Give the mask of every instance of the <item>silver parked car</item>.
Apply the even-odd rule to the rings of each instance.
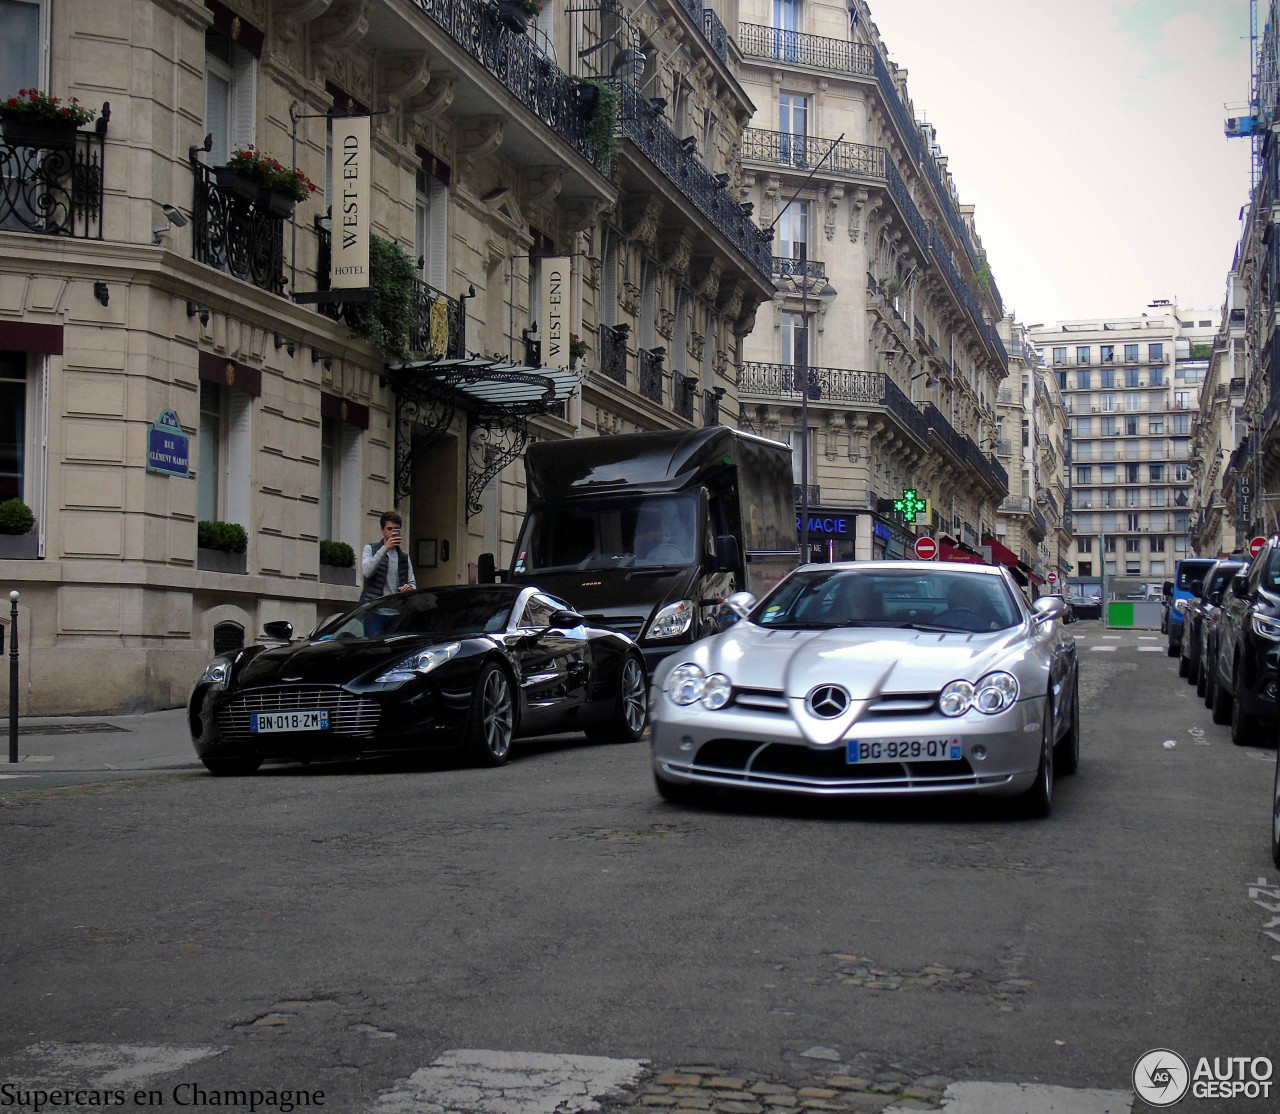
[[[658,790],[667,800],[687,801],[705,787],[747,788],[822,796],[971,793],[1021,797],[1029,815],[1049,815],[1055,774],[1073,773],[1078,766],[1080,739],[1076,641],[1063,629],[1064,601],[1051,596],[1029,606],[1006,569],[962,563],[884,561],[804,566],[787,577],[759,604],[745,593],[729,601],[743,618],[733,626],[668,657],[654,673],[651,707],[653,769]]]

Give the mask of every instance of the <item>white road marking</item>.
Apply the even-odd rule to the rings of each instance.
[[[1151,635],[1140,635],[1137,637],[1141,640],[1155,640],[1157,636]]]
[[[1131,1114],[1134,1098],[1130,1091],[1071,1088],[1039,1084],[980,1082],[955,1083],[946,1088],[942,1101],[942,1114]],[[882,1114],[906,1114],[906,1109],[890,1105]]]
[[[1115,635],[1105,634],[1101,636],[1105,639],[1116,640],[1120,640],[1122,636],[1117,634]]]
[[[167,1074],[209,1057],[221,1054],[222,1049],[170,1046],[115,1045],[86,1043],[40,1042],[21,1050],[5,1063],[5,1077],[26,1086],[64,1089],[80,1086],[93,1089],[130,1089],[156,1076]]]
[[[1115,652],[1120,648],[1115,646],[1092,646],[1088,648],[1092,652]]]
[[[598,1099],[639,1078],[646,1065],[644,1061],[614,1059],[591,1056],[481,1050],[448,1050],[430,1065],[415,1072],[396,1089],[382,1094],[371,1109],[371,1114],[579,1114],[600,1110]]]
[[[1138,652],[1145,652],[1162,653],[1164,652],[1163,647],[1157,646],[1139,646],[1137,648]]]
[[[0,779],[32,778],[40,776],[35,774],[14,774],[0,773]]]

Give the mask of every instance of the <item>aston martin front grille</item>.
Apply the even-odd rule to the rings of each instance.
[[[377,703],[370,699],[349,693],[337,686],[281,686],[252,690],[238,694],[218,712],[219,734],[226,740],[254,738],[249,717],[255,713],[329,710],[329,734],[348,737],[369,737],[373,735],[378,723],[380,709]]]

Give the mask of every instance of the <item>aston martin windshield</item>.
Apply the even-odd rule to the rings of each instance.
[[[318,640],[349,638],[374,638],[402,634],[470,634],[491,633],[504,630],[519,593],[519,588],[499,586],[488,589],[464,586],[412,592],[375,600],[328,623],[315,634]]]
[[[849,627],[878,627],[947,632],[989,632],[1010,628],[1021,622],[1021,613],[1001,578],[945,568],[927,571],[862,571],[848,567],[799,572],[791,576],[752,613],[750,621],[766,628],[807,630]]]

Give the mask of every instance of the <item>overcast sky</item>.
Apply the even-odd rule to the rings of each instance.
[[[963,203],[976,205],[976,225],[1005,305],[1024,325],[1102,315],[1134,315],[1159,298],[1218,311],[1249,191],[1250,140],[1224,138],[1225,103],[1243,108],[1250,91],[1249,6],[1247,0],[1077,0],[1064,4],[1030,0],[871,0],[872,14],[892,61],[908,68],[908,85],[918,117],[933,123]]]

